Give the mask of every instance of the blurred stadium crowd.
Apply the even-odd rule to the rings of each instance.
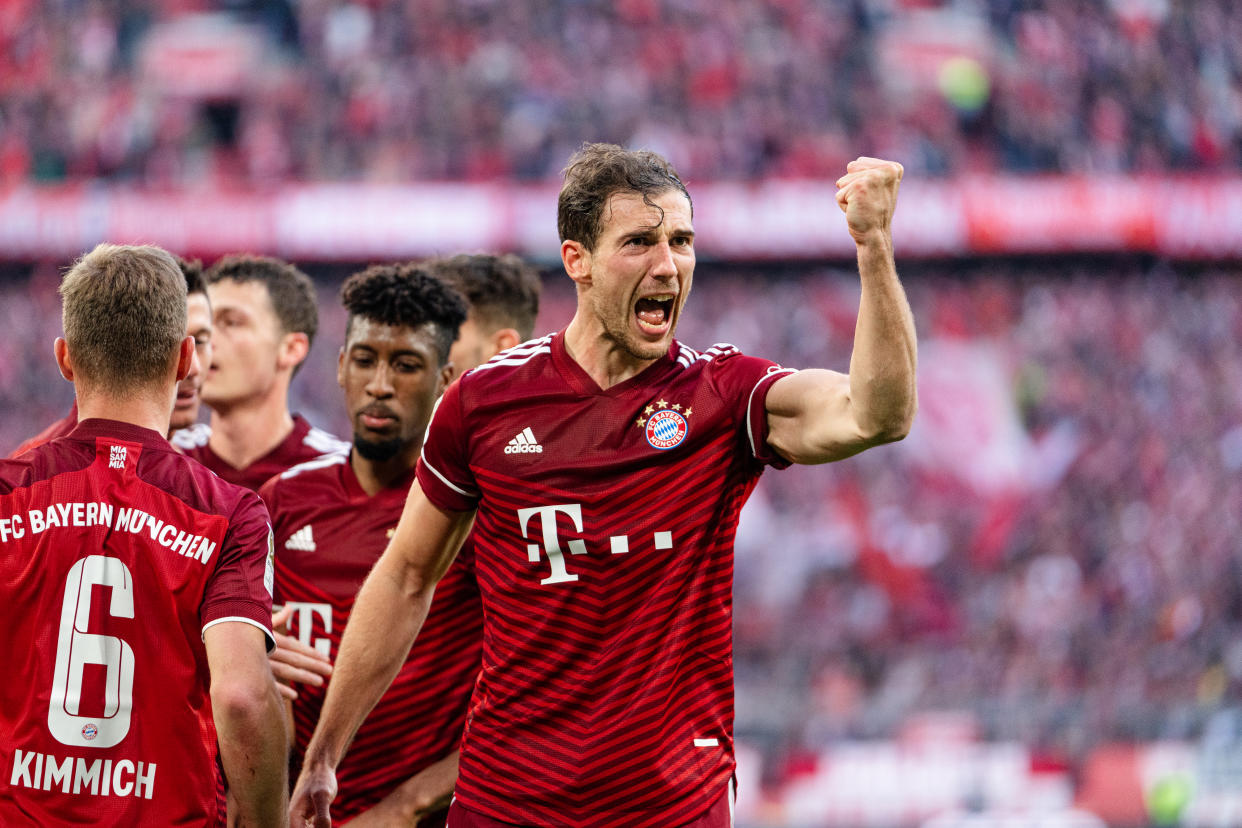
[[[0,5],[0,184],[106,178],[161,188],[197,181],[253,186],[296,180],[545,179],[587,138],[665,151],[688,180],[743,179],[766,176],[833,177],[858,152],[900,159],[918,176],[989,172],[1100,173],[1238,169],[1242,156],[1242,6],[1228,0],[867,0],[752,2],[748,0],[544,0],[535,3],[429,0],[347,2],[270,0],[168,1],[13,0]]]
[[[908,441],[840,463],[766,474],[744,514],[738,541],[735,662],[738,692],[738,738],[762,749],[771,784],[797,773],[799,758],[841,739],[892,738],[914,714],[934,709],[970,713],[982,738],[1026,744],[1038,755],[1071,766],[1102,742],[1198,738],[1209,715],[1238,702],[1242,679],[1242,406],[1242,300],[1235,270],[1199,268],[1192,274],[1110,258],[1092,263],[918,265],[905,275],[921,336],[920,419]],[[725,340],[793,366],[847,367],[858,279],[846,270],[802,269],[779,274],[703,264],[680,338],[699,345]],[[56,376],[50,342],[59,333],[55,267],[0,282],[0,450],[6,451],[66,411],[72,388]],[[340,434],[347,434],[333,372],[345,322],[335,295],[339,274],[320,270],[322,333],[294,386],[294,409]],[[538,331],[560,328],[572,314],[573,298],[567,278],[548,277]],[[758,277],[766,279],[763,302],[753,301]]]

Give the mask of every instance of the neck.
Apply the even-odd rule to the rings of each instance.
[[[583,314],[578,313],[571,322],[564,333],[564,343],[568,354],[603,390],[632,378],[656,362],[658,358],[641,359],[624,350],[608,337],[600,326],[584,320]]]
[[[369,496],[374,496],[382,490],[391,486],[409,473],[416,463],[421,449],[421,440],[404,449],[390,459],[383,461],[370,460],[364,457],[354,448],[350,453],[350,465],[363,491]]]
[[[175,396],[175,385],[171,393],[159,394],[149,391],[139,391],[120,395],[94,391],[75,383],[75,390],[79,421],[92,418],[103,418],[132,424],[163,434],[167,433]]]
[[[259,400],[213,409],[210,423],[212,432],[208,445],[216,455],[233,467],[239,469],[245,468],[277,447],[293,430],[293,420],[287,408],[287,397],[283,394],[273,394]]]

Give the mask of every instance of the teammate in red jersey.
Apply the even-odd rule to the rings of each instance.
[[[202,266],[198,260],[177,259],[186,282],[187,294],[187,334],[195,339],[195,357],[188,375],[178,386],[177,399],[170,422],[170,433],[196,424],[200,403],[200,392],[206,367],[211,364],[211,338],[212,330],[211,311],[202,274]],[[9,455],[14,458],[37,446],[70,433],[79,422],[76,399],[68,414],[22,444]]]
[[[381,264],[353,276],[342,286],[342,301],[349,313],[345,342],[338,360],[338,378],[355,431],[351,454],[334,454],[293,468],[265,484],[259,492],[273,515],[276,551],[276,600],[292,610],[290,632],[333,657],[359,586],[383,550],[401,515],[433,404],[453,377],[447,354],[467,309],[458,293],[416,266]],[[482,618],[477,587],[469,560],[459,558],[442,579],[420,644],[410,650],[395,680],[359,732],[339,772],[338,818],[383,826],[399,815],[407,825],[446,807],[456,774],[456,750],[480,659]],[[293,703],[295,764],[306,747],[322,706],[323,687],[304,687]]]
[[[222,825],[225,807],[217,792],[217,755],[232,785],[233,817],[248,825],[275,825],[285,820],[286,746],[280,700],[266,660],[271,605],[270,534],[266,512],[255,494],[220,480],[171,448],[165,438],[179,383],[195,356],[194,339],[185,335],[186,291],[172,256],[157,248],[101,245],[81,259],[62,280],[65,336],[54,347],[62,374],[74,384],[82,420],[69,435],[0,464],[0,640],[14,658],[0,690],[0,825]]]
[[[466,371],[531,334],[537,313],[540,284],[537,270],[516,257],[475,254],[434,260],[418,266],[377,266],[346,281],[341,295],[350,318],[337,372],[355,428],[353,453],[305,463],[268,482],[260,491],[272,512],[276,542],[276,597],[293,611],[292,629],[304,643],[319,646],[333,656],[358,588],[399,521],[433,405],[454,371]],[[340,789],[333,816],[360,826],[400,824],[440,825],[456,779],[458,742],[480,662],[482,614],[468,543],[437,587],[436,600],[416,647],[412,648],[396,678],[360,730],[338,772]],[[296,760],[305,749],[322,705],[323,689],[305,687],[293,704]],[[457,294],[441,283],[445,281],[469,300],[468,334],[460,335]]]
[[[437,582],[472,523],[477,573],[485,612],[483,665],[461,747],[460,773],[448,826],[591,826],[595,828],[722,828],[730,824],[733,774],[731,632],[732,549],[739,511],[765,465],[830,462],[906,435],[916,407],[913,319],[896,274],[889,231],[902,169],[898,164],[865,157],[850,163],[836,193],[856,246],[862,289],[850,373],[785,369],[722,344],[699,353],[672,338],[691,285],[695,260],[691,200],[681,180],[662,157],[606,145],[588,145],[570,161],[558,206],[562,262],[578,289],[578,309],[566,330],[504,352],[451,387],[433,415],[409,500],[392,542],[359,592],[327,699],[291,803],[291,825],[313,815],[324,825],[341,752],[420,627]]]
[[[206,274],[214,321],[213,357],[202,388],[202,399],[212,410],[211,425],[197,425],[174,434],[173,444],[230,482],[255,490],[273,475],[327,452],[348,450],[348,445],[288,411],[288,395],[291,378],[306,357],[317,328],[318,314],[314,288],[309,278],[292,265],[276,259],[251,256],[229,256],[214,264]]]

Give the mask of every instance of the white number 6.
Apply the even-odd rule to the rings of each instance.
[[[92,586],[111,587],[109,612],[113,617],[134,618],[134,597],[132,575],[123,562],[103,555],[92,555],[76,562],[67,575],[57,646],[54,678],[48,713],[48,726],[52,736],[62,744],[79,747],[109,748],[118,744],[129,732],[133,698],[134,656],[130,645],[116,636],[93,634],[86,630],[90,618]],[[105,704],[102,716],[79,716],[84,667],[89,664],[106,666]]]

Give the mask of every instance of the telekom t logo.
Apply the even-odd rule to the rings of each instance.
[[[330,604],[324,603],[296,602],[291,601],[285,605],[294,607],[297,624],[297,637],[303,644],[313,647],[326,657],[330,657],[331,640],[319,637],[312,638],[314,618],[318,618],[322,624],[326,633],[332,633],[332,609]]]
[[[528,543],[527,548],[528,559],[532,564],[539,561],[541,552],[547,556],[551,570],[550,576],[539,581],[541,585],[578,581],[578,575],[568,572],[557,528],[557,516],[562,513],[571,520],[576,531],[583,533],[582,510],[581,504],[562,504],[518,509],[517,515],[521,532],[528,540],[532,539],[528,527],[533,516],[539,515],[541,523],[541,543]],[[609,536],[610,554],[615,555],[629,554],[630,549],[629,537],[625,535]],[[656,551],[672,549],[672,532],[658,531],[652,534],[652,544]],[[567,540],[568,552],[573,555],[585,555],[587,551],[585,543],[582,539]]]
[[[548,584],[578,581],[578,576],[567,571],[557,532],[556,514],[561,513],[567,515],[573,522],[576,531],[583,532],[581,504],[564,504],[520,509],[517,513],[521,530],[524,536],[530,537],[527,531],[528,522],[533,515],[540,515],[542,522],[542,548],[548,557],[551,567],[550,577],[541,580],[540,584]],[[587,554],[584,541],[577,539],[568,541],[569,552],[578,555]],[[533,563],[539,561],[541,547],[537,544],[528,544],[527,548],[528,560]]]

